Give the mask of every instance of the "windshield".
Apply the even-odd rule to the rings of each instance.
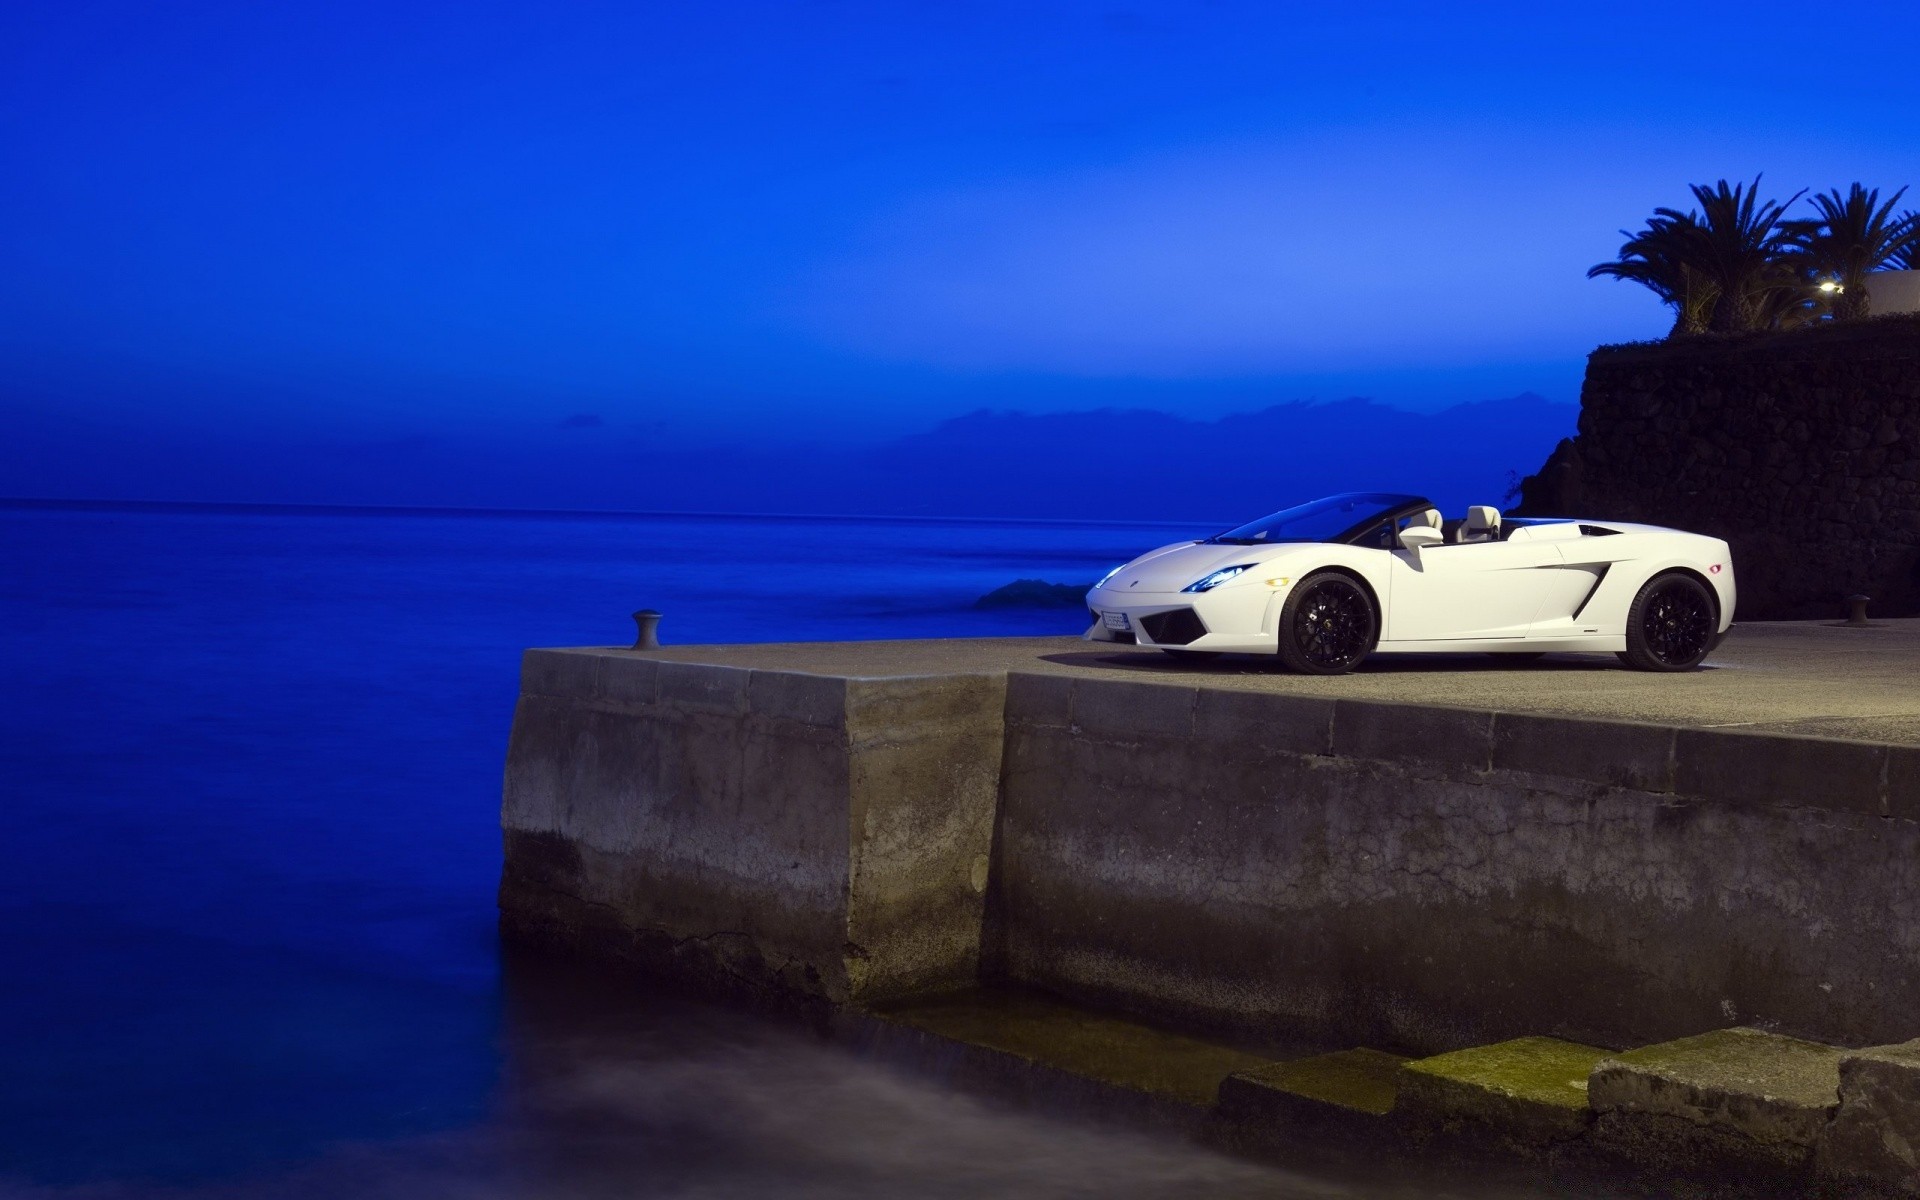
[[[1427,503],[1422,497],[1385,493],[1347,493],[1313,501],[1278,512],[1208,539],[1213,544],[1253,545],[1280,542],[1333,542],[1361,532],[1399,510]]]

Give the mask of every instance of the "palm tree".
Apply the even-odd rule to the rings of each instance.
[[[1793,287],[1792,276],[1776,269],[1778,260],[1794,251],[1804,233],[1804,227],[1782,219],[1786,209],[1804,195],[1804,189],[1784,203],[1757,201],[1759,175],[1751,186],[1731,185],[1721,179],[1713,190],[1698,184],[1690,188],[1701,208],[1689,264],[1718,290],[1707,326],[1713,332],[1736,332],[1760,328],[1762,312],[1778,303],[1777,290]],[[1672,209],[1656,209],[1656,215],[1679,217]]]
[[[1618,260],[1596,265],[1587,271],[1588,278],[1609,277],[1637,282],[1653,291],[1662,301],[1674,307],[1676,316],[1669,339],[1704,333],[1719,290],[1693,266],[1700,237],[1697,214],[1660,210],[1641,232],[1620,231],[1626,242],[1621,246]]]
[[[1810,197],[1821,218],[1806,233],[1802,250],[1819,274],[1839,285],[1832,310],[1835,320],[1859,319],[1870,315],[1866,275],[1913,251],[1916,232],[1910,213],[1894,218],[1892,210],[1906,190],[1904,186],[1881,205],[1878,189],[1866,189],[1856,181],[1844,196],[1838,190]]]
[[[1908,232],[1905,241],[1888,257],[1888,265],[1891,269],[1920,270],[1920,211],[1908,210],[1901,214],[1900,221]]]

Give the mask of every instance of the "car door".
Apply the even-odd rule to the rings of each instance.
[[[1560,551],[1552,542],[1485,542],[1431,546],[1419,551],[1401,549],[1391,552],[1389,613],[1383,641],[1414,641],[1525,637],[1564,564]]]

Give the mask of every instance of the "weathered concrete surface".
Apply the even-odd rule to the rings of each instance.
[[[1853,1187],[1876,1185],[1885,1192],[1910,1196],[1920,1195],[1920,1044],[1919,1040],[1855,1051],[1842,1056],[1839,1067],[1839,1106],[1817,1145],[1816,1164],[1821,1175]]]
[[[1792,1171],[1805,1167],[1838,1102],[1840,1049],[1751,1029],[1733,1027],[1614,1055],[1594,1067],[1587,1093],[1596,1114],[1595,1141],[1634,1160],[1656,1164],[1724,1160]]]
[[[1374,656],[1352,675],[1327,678],[1287,675],[1271,659],[1235,656],[1200,664],[1177,662],[1156,651],[1082,642],[1077,638],[970,639],[673,647],[649,655],[658,659],[856,678],[1011,672],[1075,677],[1162,680],[1217,689],[1576,717],[1693,728],[1737,728],[1920,746],[1920,620],[1888,620],[1872,628],[1843,628],[1820,622],[1739,623],[1698,673],[1657,676],[1625,669],[1612,655],[1556,655],[1525,665],[1486,656]],[[604,654],[631,657],[625,650],[610,648]]]
[[[508,758],[502,809],[507,848],[500,903],[509,930],[550,941],[589,943],[593,948],[776,994],[849,1002],[972,983],[975,976],[1000,754],[1004,678],[990,674],[857,680],[581,651],[529,651]]]
[[[1888,817],[1888,746],[1235,690],[1017,674],[1009,680],[1007,736],[987,964],[999,976],[1156,1019],[1239,1036],[1313,1036],[1424,1053],[1545,1031],[1608,1047],[1648,1043],[1740,1020],[1762,1020],[1837,1042],[1885,1041],[1909,1031],[1907,1014],[1920,1004],[1920,922],[1904,919],[1920,895],[1920,824]]]
[[[1196,671],[1154,655],[1054,639],[532,652],[508,769],[503,909],[509,929],[606,948],[832,1001],[860,1001],[973,982],[986,886],[985,974],[1173,1024],[1260,1041],[1301,1037],[1424,1053],[1542,1032],[1613,1047],[1656,1041],[1743,1019],[1845,1044],[1888,1042],[1912,1033],[1902,1013],[1920,1010],[1920,823],[1919,622],[1877,628],[1739,627],[1704,672],[1658,677],[1617,669],[1611,658],[1554,657],[1522,668],[1482,658],[1389,663],[1346,678],[1302,678],[1231,658]],[[1804,736],[1838,727],[1874,740]]]
[[[1591,1117],[1587,1094],[1588,1074],[1607,1051],[1547,1037],[1523,1037],[1492,1045],[1473,1047],[1404,1064],[1395,1118],[1417,1138],[1440,1136],[1493,1144],[1524,1155],[1541,1154],[1584,1134]]]

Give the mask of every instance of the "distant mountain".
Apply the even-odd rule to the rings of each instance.
[[[584,414],[511,436],[471,430],[409,431],[376,441],[264,432],[105,430],[81,423],[16,424],[0,448],[0,473],[16,496],[672,511],[1238,521],[1328,492],[1368,489],[1425,492],[1451,514],[1470,504],[1501,504],[1514,474],[1531,474],[1575,427],[1577,408],[1526,395],[1416,414],[1366,400],[1286,404],[1209,421],[1138,409],[1035,414],[984,410],[945,421],[927,431],[875,445],[750,441],[689,445],[661,432]]]
[[[1330,492],[1373,489],[1424,493],[1450,512],[1472,504],[1501,504],[1515,477],[1535,470],[1561,438],[1573,434],[1578,408],[1525,394],[1510,399],[1467,404],[1432,413],[1413,413],[1359,398],[1324,404],[1294,403],[1202,422],[1152,410],[1112,410],[1038,415],[983,410],[944,422],[928,432],[897,440],[864,457],[861,490],[891,511],[1008,516],[1243,518]]]

